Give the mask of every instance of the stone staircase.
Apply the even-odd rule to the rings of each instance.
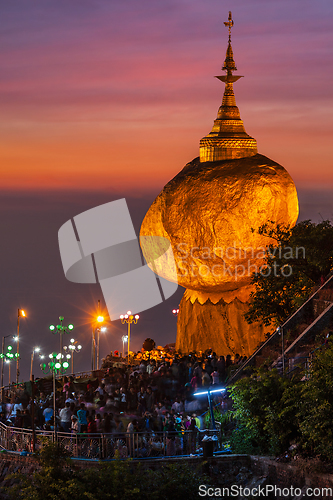
[[[302,305],[299,309],[288,318],[280,328],[280,332],[277,330],[263,343],[256,350],[240,368],[231,375],[227,381],[227,385],[231,385],[237,381],[243,374],[246,367],[255,366],[259,366],[264,359],[270,359],[271,366],[276,367],[281,374],[283,364],[281,342],[281,330],[283,330],[285,366],[285,371],[290,372],[290,366],[293,370],[297,365],[304,364],[308,354],[313,349],[307,345],[312,342],[317,334],[321,332],[333,322],[333,273]]]

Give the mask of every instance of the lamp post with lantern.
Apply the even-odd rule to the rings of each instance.
[[[30,376],[30,380],[32,380],[33,368],[34,354],[35,352],[38,353],[40,352],[40,348],[39,347],[35,347],[32,351],[31,356],[31,363]],[[43,357],[41,354],[40,356],[41,360]]]
[[[50,360],[48,363],[41,363],[40,367],[45,374],[52,373],[53,377],[53,410],[54,428],[54,432],[56,432],[56,386],[55,382],[56,374],[60,373],[64,374],[69,367],[69,362],[67,356],[64,362],[63,359],[64,355],[61,352],[59,353],[54,352],[48,356]],[[69,357],[70,359],[70,354]]]
[[[70,338],[70,343],[68,346],[64,346],[63,348],[66,352],[68,348],[69,353],[66,356],[67,360],[71,358],[71,364],[72,374],[74,374],[74,352],[80,352],[82,348],[82,346],[77,343],[79,342],[72,338],[71,340]]]
[[[14,354],[13,351],[12,353],[13,347],[10,345],[7,346],[7,351],[0,354],[1,359],[2,357],[2,362],[5,361],[8,365],[9,377],[8,384],[10,387],[11,383],[11,362],[14,357],[18,358],[17,357],[17,353]],[[2,387],[3,385],[3,365],[2,367]]]
[[[93,323],[92,336],[92,370],[98,369],[99,365],[99,349],[100,333],[102,330],[102,332],[106,331],[106,327],[103,327],[102,325],[104,321],[104,317],[100,315],[99,314],[96,318],[94,325]],[[96,354],[97,356],[97,364],[96,361]],[[98,303],[100,302],[99,300]]]
[[[100,332],[106,332],[107,328],[104,326],[102,326],[103,321],[104,323],[104,318],[103,316],[99,316],[98,319],[99,325],[97,328],[97,367],[96,365],[97,370],[99,369],[100,351]]]
[[[17,330],[17,336],[16,338],[17,344],[16,371],[16,382],[18,385],[19,381],[19,377],[20,373],[19,364],[20,357],[19,356],[19,344],[20,324],[20,317],[26,317],[25,311],[21,309],[18,308]]]
[[[6,361],[6,363],[8,359],[5,354],[5,339],[12,336],[13,335],[7,335],[2,337],[2,351],[0,355],[1,359],[2,359],[1,376],[1,385],[2,389],[4,385],[4,361]]]
[[[137,324],[138,321],[140,317],[138,314],[134,315],[133,315],[131,311],[127,311],[126,315],[121,315],[120,317],[122,324],[123,324],[127,323],[128,327],[127,329],[128,345],[128,363],[129,365],[130,347],[130,330],[131,324]]]
[[[50,328],[51,332],[55,334],[59,332],[60,336],[60,352],[61,354],[63,350],[62,346],[63,340],[63,334],[67,333],[68,334],[74,329],[74,325],[70,323],[67,327],[63,325],[64,317],[60,316],[59,317],[60,325],[50,325],[49,330]]]
[[[13,361],[9,358],[7,358],[6,357],[5,362],[8,366],[8,384],[9,388],[11,384],[10,380],[11,376],[11,361]]]
[[[125,356],[124,344],[128,342],[128,337],[127,335],[123,335],[121,339],[122,339],[123,352],[122,350],[123,357],[125,357],[124,354]]]

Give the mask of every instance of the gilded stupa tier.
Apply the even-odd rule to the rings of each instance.
[[[234,76],[233,71],[237,70],[233,56],[231,41],[231,29],[233,22],[231,12],[229,12],[229,21],[224,23],[229,29],[229,38],[225,61],[222,70],[228,71],[226,75],[219,76],[215,77],[226,84],[222,102],[211,132],[200,141],[200,162],[217,161],[231,159],[236,159],[253,156],[257,154],[257,145],[256,140],[248,135],[244,128],[236,102],[233,87],[233,83],[242,77],[240,76]]]

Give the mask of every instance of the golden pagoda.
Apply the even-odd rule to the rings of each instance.
[[[236,70],[231,43],[232,16],[230,11],[228,22],[223,23],[229,28],[229,41],[223,69],[227,75],[216,77],[225,83],[224,96],[211,132],[200,141],[200,156],[191,161],[166,185],[150,207],[143,221],[140,232],[142,250],[147,262],[154,262],[153,272],[186,288],[179,309],[176,348],[184,352],[211,348],[220,354],[237,353],[248,356],[265,337],[266,329],[259,323],[248,324],[244,318],[252,290],[251,276],[264,265],[265,248],[274,241],[259,233],[257,229],[268,221],[293,227],[298,217],[298,202],[296,189],[292,179],[286,170],[276,162],[258,153],[256,141],[246,133],[236,103],[232,84],[240,78],[233,75]],[[155,261],[160,250],[154,247],[152,236],[162,236],[171,242],[177,273],[173,264],[165,260]]]
[[[233,52],[231,44],[231,29],[234,23],[232,19],[231,11],[229,17],[228,22],[223,23],[229,28],[229,38],[225,61],[222,69],[228,73],[224,76],[215,76],[221,81],[225,83],[225,89],[221,106],[218,111],[217,119],[215,121],[211,132],[200,141],[200,161],[202,162],[241,158],[252,156],[257,154],[257,145],[256,140],[248,135],[244,128],[243,122],[240,117],[240,113],[236,103],[233,87],[233,83],[243,77],[241,76],[234,76],[233,72],[237,70],[233,56]]]

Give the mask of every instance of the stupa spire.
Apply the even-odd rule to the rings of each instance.
[[[233,87],[233,83],[243,76],[234,76],[233,73],[237,68],[233,56],[233,52],[231,42],[231,28],[235,25],[230,11],[228,21],[223,23],[229,30],[228,46],[225,59],[222,70],[226,71],[226,75],[216,76],[220,81],[225,82],[225,89],[221,106],[218,111],[217,119],[215,121],[211,132],[200,141],[200,162],[215,161],[248,157],[257,154],[257,145],[255,139],[249,136],[245,131],[236,102]]]

